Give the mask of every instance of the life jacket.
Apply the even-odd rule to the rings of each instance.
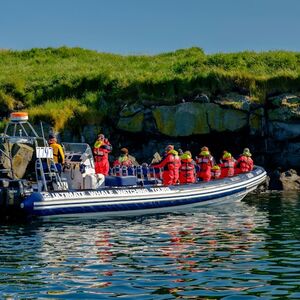
[[[112,164],[115,166],[124,166],[129,167],[133,166],[133,163],[130,158],[126,155],[124,156],[119,156],[119,158]]]
[[[95,161],[98,162],[102,161],[104,159],[108,159],[108,153],[110,153],[112,149],[111,145],[108,140],[104,141],[96,141],[94,145],[93,152],[95,157]]]
[[[222,178],[226,177],[230,177],[234,175],[234,171],[235,163],[234,159],[230,158],[231,159],[222,160],[224,161],[221,165],[220,163],[221,171],[221,176]]]
[[[216,169],[212,168],[211,171],[212,180],[213,179],[218,179],[221,175],[221,168]]]
[[[187,158],[189,159],[182,159],[181,161],[181,165],[179,171],[180,171],[180,175],[179,177],[180,183],[191,183],[195,182],[195,163],[192,158]]]
[[[210,168],[212,167],[212,156],[199,156],[201,157],[197,158],[197,161],[196,161],[200,168],[200,172],[206,171]]]
[[[240,171],[241,172],[247,172],[252,171],[253,167],[253,162],[252,158],[244,155],[241,155],[237,161],[236,164],[236,169],[237,167]]]

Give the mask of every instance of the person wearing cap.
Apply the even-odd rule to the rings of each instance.
[[[179,175],[179,180],[180,184],[184,184],[193,183],[196,181],[195,165],[195,161],[192,159],[192,155],[190,151],[186,151],[180,156],[181,160],[181,163]]]
[[[235,164],[235,160],[232,156],[228,151],[224,151],[223,154],[222,159],[222,163],[219,164],[219,165],[221,169],[221,173],[220,178],[222,178],[234,176],[235,170],[234,172]]]
[[[111,152],[112,148],[110,142],[106,139],[104,135],[100,133],[95,143],[94,144],[93,151],[95,163],[95,170],[96,174],[102,174],[106,176],[108,175],[109,171],[109,165],[108,154]]]
[[[113,166],[120,166],[131,167],[133,166],[133,162],[130,158],[129,156],[129,152],[127,148],[121,148],[120,151],[120,156],[114,161]]]
[[[163,184],[166,186],[173,185],[175,176],[174,177],[175,162],[175,158],[173,153],[171,152],[174,150],[174,146],[172,145],[168,145],[165,149],[165,155],[162,159],[161,162],[154,164],[150,165],[154,168],[163,168],[163,172],[162,176]]]
[[[50,134],[48,139],[48,143],[49,145],[53,150],[53,160],[59,173],[61,173],[62,169],[62,166],[65,162],[65,157],[64,152],[62,146],[58,143],[56,138],[54,135]]]
[[[208,147],[205,146],[201,148],[201,153],[200,151],[199,157],[196,157],[196,163],[199,169],[197,172],[197,177],[202,181],[210,181],[211,177],[211,167],[215,165],[215,161],[208,148]]]
[[[252,155],[249,149],[250,148],[244,148],[243,152],[237,160],[235,166],[235,174],[238,174],[248,172],[253,170],[254,163],[251,157]]]

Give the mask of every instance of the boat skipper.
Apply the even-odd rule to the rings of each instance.
[[[53,150],[53,159],[57,169],[60,174],[62,171],[62,166],[65,162],[65,157],[63,149],[61,145],[59,144],[58,143],[56,137],[53,135],[49,135],[48,143],[49,145]]]

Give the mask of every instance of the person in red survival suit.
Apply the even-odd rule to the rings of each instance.
[[[112,148],[110,142],[105,137],[103,134],[99,134],[97,139],[94,145],[93,150],[95,162],[95,170],[96,174],[102,174],[106,176],[108,175],[109,171],[109,165],[108,154],[111,152]]]
[[[172,150],[174,150],[174,146],[172,145],[168,145],[165,150],[165,154],[161,162],[157,164],[153,164],[152,167],[157,168],[163,168],[163,172],[162,177],[163,183],[165,186],[172,185],[174,181],[174,175],[175,163],[174,165],[175,158],[173,154],[172,155]]]
[[[177,151],[175,150],[171,150],[171,152],[174,156],[174,173],[173,184],[179,184],[180,168],[181,164],[181,160],[179,156]]]
[[[195,170],[195,162],[192,158],[191,152],[190,151],[186,151],[179,157],[181,158],[181,162],[180,173],[179,178],[180,184],[194,183],[196,181]]]
[[[251,157],[252,155],[250,152],[249,148],[245,148],[243,151],[243,152],[237,160],[235,166],[235,174],[238,174],[248,172],[253,170],[254,163]]]
[[[230,177],[234,175],[235,160],[229,152],[225,151],[223,153],[222,159],[222,163],[220,164],[219,165],[221,169],[221,174],[220,178]]]
[[[197,172],[197,176],[200,180],[205,181],[210,181],[211,177],[211,169],[214,164],[215,166],[215,162],[213,157],[210,153],[208,147],[205,146],[201,148],[201,153],[200,151],[199,157],[196,158],[196,162],[199,167],[199,171]]]
[[[221,174],[221,169],[219,165],[214,165],[211,170],[211,179],[216,179],[220,178]]]

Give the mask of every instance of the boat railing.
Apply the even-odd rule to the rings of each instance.
[[[37,177],[37,181],[43,182],[42,183],[42,190],[46,191],[51,190],[64,190],[68,189],[68,186],[66,181],[61,177],[57,168],[53,160],[43,160],[39,157],[35,162],[35,172]]]
[[[110,170],[109,175],[114,176],[136,176],[137,178],[141,183],[146,182],[152,181],[156,183],[159,183],[162,178],[162,169],[144,165],[128,167],[126,166],[122,166],[118,165],[113,167]]]

